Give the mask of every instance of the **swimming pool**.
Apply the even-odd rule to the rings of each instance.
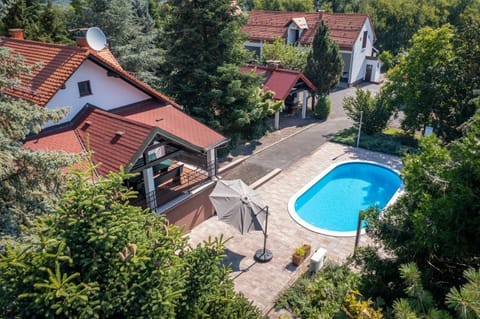
[[[364,210],[371,206],[378,205],[381,210],[395,199],[403,184],[399,174],[390,168],[376,163],[363,161],[351,161],[338,164],[316,178],[301,189],[289,200],[288,207],[289,212],[293,219],[301,225],[315,232],[335,236],[355,236],[358,220],[358,214],[360,210]],[[365,221],[361,227],[365,228]]]

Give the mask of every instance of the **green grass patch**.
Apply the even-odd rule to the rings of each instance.
[[[406,135],[401,129],[390,128],[379,134],[368,135],[362,132],[360,138],[360,147],[369,150],[398,156],[402,156],[408,153],[414,153],[418,151],[418,140]],[[338,132],[330,139],[331,141],[352,146],[356,146],[357,140],[358,128],[352,127]]]

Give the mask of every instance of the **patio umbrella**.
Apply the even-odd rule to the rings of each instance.
[[[273,255],[271,251],[266,249],[267,230],[268,222],[268,206],[265,205],[258,194],[241,180],[219,180],[209,197],[216,211],[218,218],[236,228],[240,233],[244,234],[250,231],[256,231],[261,230],[264,235],[264,248],[256,251],[255,256],[256,261],[266,262],[272,259]]]

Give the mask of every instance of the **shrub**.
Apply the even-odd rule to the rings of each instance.
[[[331,318],[342,312],[341,307],[347,292],[358,288],[359,277],[349,269],[347,265],[340,266],[330,261],[328,261],[324,269],[314,276],[310,278],[307,274],[302,277],[277,300],[275,307],[278,309],[286,308],[292,311],[294,315],[304,318]]]
[[[316,106],[314,115],[321,120],[326,120],[328,117],[330,113],[331,109],[331,101],[329,97],[327,96],[319,96]]]

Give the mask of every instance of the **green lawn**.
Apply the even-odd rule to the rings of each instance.
[[[362,132],[360,138],[360,147],[365,149],[399,156],[418,151],[418,139],[405,135],[403,131],[399,129],[390,128],[381,133],[372,135],[368,135]],[[330,139],[331,141],[352,146],[356,146],[357,141],[358,129],[353,127],[338,132]]]

